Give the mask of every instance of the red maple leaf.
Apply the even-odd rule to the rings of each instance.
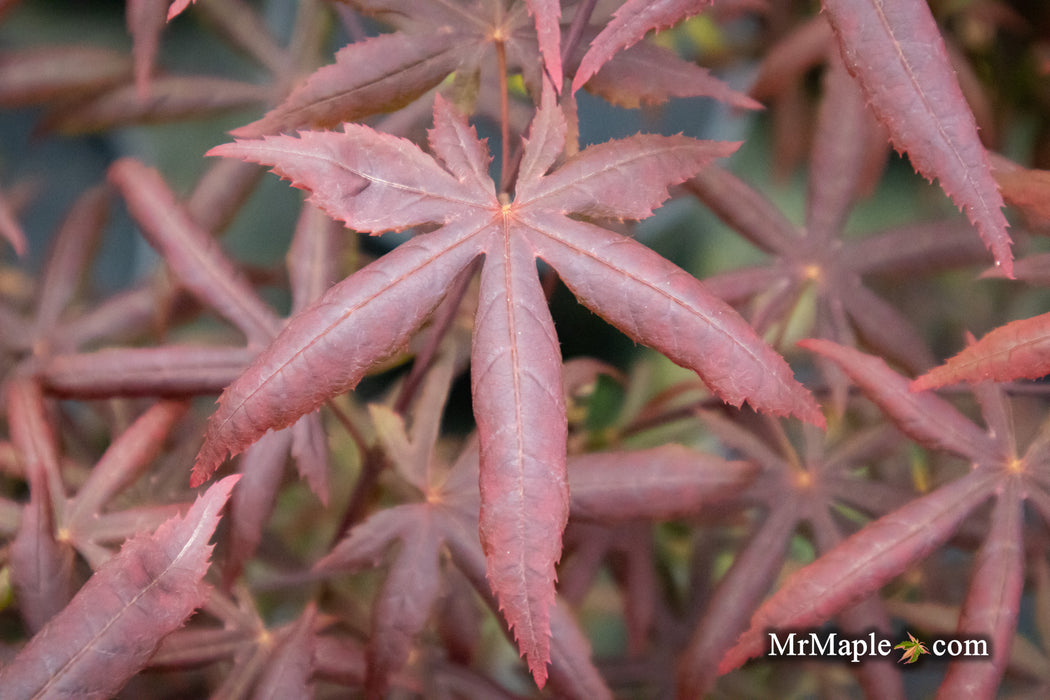
[[[472,352],[472,387],[481,448],[481,534],[487,557],[488,576],[538,682],[543,683],[549,651],[549,612],[569,500],[565,468],[566,422],[559,343],[536,270],[537,257],[552,266],[580,301],[628,335],[692,369],[725,401],[823,424],[823,416],[809,393],[793,379],[790,368],[730,307],[706,291],[697,280],[641,244],[581,219],[641,219],[667,198],[669,186],[683,181],[713,159],[730,154],[736,145],[674,136],[639,135],[585,149],[549,173],[565,144],[566,123],[549,87],[523,151],[514,197],[497,191],[488,173],[489,156],[471,126],[439,97],[429,141],[437,160],[408,141],[351,123],[341,132],[305,132],[219,146],[210,152],[267,164],[298,187],[312,190],[310,201],[358,231],[379,232],[435,223],[437,230],[415,238],[330,289],[318,302],[293,318],[280,335],[222,395],[194,469],[193,484],[204,482],[229,453],[240,453],[270,429],[285,427],[329,398],[353,388],[373,364],[397,352],[437,306],[454,280],[480,256],[484,257]]]

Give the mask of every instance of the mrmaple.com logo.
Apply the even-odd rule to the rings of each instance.
[[[991,645],[987,639],[976,637],[967,638],[951,637],[935,638],[925,643],[908,632],[908,639],[896,643],[874,631],[858,636],[845,635],[833,630],[822,629],[798,631],[767,631],[768,646],[766,654],[767,658],[810,658],[847,661],[854,663],[891,656],[896,651],[900,653],[898,661],[911,664],[926,655],[936,658],[991,658]]]

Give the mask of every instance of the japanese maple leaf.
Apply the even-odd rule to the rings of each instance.
[[[63,610],[50,620],[0,673],[5,698],[79,697],[86,698],[114,697],[129,679],[146,665],[162,638],[179,628],[207,596],[207,587],[203,582],[213,547],[207,543],[218,523],[221,511],[239,477],[233,475],[214,484],[181,516],[177,515],[164,521],[152,534],[142,533],[127,541],[118,553],[99,569]]]
[[[233,376],[239,373],[256,352],[276,335],[282,321],[259,296],[206,230],[199,225],[192,202],[180,203],[159,173],[130,158],[118,160],[110,169],[109,178],[125,198],[129,212],[138,223],[144,236],[160,253],[188,292],[241,329],[249,343],[247,348],[164,346],[153,348],[114,349],[103,353],[118,364],[124,376],[134,376],[133,368],[142,366],[141,360],[152,361],[169,370],[149,373],[163,384],[165,375],[174,374],[190,381],[218,370],[219,377],[230,369],[227,360],[240,361]],[[322,503],[327,503],[327,453],[320,413],[303,416],[291,429],[270,435],[242,457],[240,466],[245,478],[231,499],[231,556],[227,561],[226,577],[231,580],[254,552],[273,504],[288,453],[293,455],[300,471]],[[311,206],[303,207],[287,260],[294,310],[299,311],[317,298],[330,281],[335,235],[339,225]],[[61,358],[74,365],[94,367],[87,375],[99,377],[99,353],[86,356]],[[51,362],[47,376],[54,379],[55,362]],[[153,386],[169,393],[176,387]],[[170,373],[173,362],[185,363]]]
[[[1048,344],[1050,333],[1050,312],[1025,319],[1015,320],[993,329],[979,340],[969,342],[965,348],[939,366],[933,368],[913,382],[912,389],[916,391],[940,387],[960,382],[978,383],[989,380],[1001,382],[1023,379],[1037,379],[1050,373],[1050,350]],[[1017,261],[1014,271],[1017,278],[1035,285],[1046,286],[1050,283],[1050,255],[1044,253],[1028,256]],[[1038,185],[1043,178],[1038,175],[1046,171],[1027,171],[1030,185]],[[985,273],[991,277],[1004,277],[1000,270],[996,269]]]
[[[1012,276],[1012,244],[1001,209],[1004,203],[991,171],[988,155],[980,141],[973,113],[967,105],[930,7],[925,0],[823,0],[824,10],[839,41],[845,63],[863,91],[871,109],[888,130],[896,149],[907,152],[915,169],[929,179],[937,178],[942,188],[967,215],[1006,276]]]
[[[910,633],[908,632],[909,640],[900,643],[893,648],[896,649],[902,649],[903,653],[900,662],[911,664],[919,660],[921,655],[929,653],[925,645],[917,639]]]
[[[800,450],[796,448],[780,421],[766,417],[741,415],[735,421],[712,411],[697,414],[723,445],[760,467],[760,475],[738,501],[747,506],[758,505],[765,513],[746,543],[735,554],[732,564],[708,595],[705,612],[695,623],[689,643],[678,662],[679,697],[707,697],[717,679],[716,664],[734,639],[747,627],[747,621],[791,558],[789,543],[793,537],[807,538],[819,554],[830,550],[847,536],[853,527],[839,517],[843,506],[868,514],[880,515],[907,500],[909,493],[893,485],[858,476],[858,470],[890,454],[900,440],[899,432],[884,424],[857,430],[833,442],[831,435],[806,426]],[[873,597],[838,613],[837,623],[847,634],[874,629],[889,630],[889,617],[878,600]],[[874,697],[897,697],[901,695],[901,679],[894,669],[880,664],[866,664],[854,669],[858,682]],[[704,581],[696,580],[692,585],[700,589]]]
[[[170,21],[180,14],[192,4],[196,0],[173,0],[168,8],[166,19]]]
[[[933,271],[982,259],[986,253],[971,228],[955,219],[888,229],[857,240],[842,236],[848,219],[864,188],[864,173],[870,171],[874,154],[878,164],[885,160],[883,146],[873,153],[871,144],[884,140],[874,119],[868,113],[863,95],[836,54],[831,56],[824,77],[824,93],[816,121],[816,130],[810,156],[807,202],[804,225],[796,225],[771,200],[714,164],[689,181],[687,187],[741,235],[774,258],[769,263],[725,272],[706,280],[709,289],[739,307],[750,301],[750,320],[759,333],[776,332],[781,338],[809,289],[815,293],[811,334],[849,345],[864,344],[916,371],[928,368],[934,361],[923,340],[906,316],[870,289],[866,276]],[[823,369],[839,405],[844,404],[845,381],[825,364]]]
[[[946,361],[915,380],[911,387],[917,391],[940,387],[963,381],[976,383],[988,380],[999,381],[1009,381],[1017,379],[1037,379],[1050,373],[1050,351],[1047,346],[1050,324],[1050,312],[1030,318],[1014,321],[994,329],[978,341],[974,342]]]
[[[353,388],[372,365],[398,351],[435,308],[454,279],[479,256],[484,256],[472,351],[472,390],[481,451],[481,535],[487,557],[487,574],[539,682],[549,655],[549,612],[569,500],[565,471],[566,419],[557,336],[536,271],[537,257],[551,265],[581,302],[639,342],[655,347],[678,364],[694,369],[724,401],[823,424],[823,416],[809,393],[793,379],[790,368],[731,308],[706,291],[696,279],[637,242],[575,217],[643,219],[668,196],[667,186],[683,181],[712,159],[732,153],[736,145],[643,134],[585,149],[548,174],[563,148],[567,125],[548,87],[524,148],[514,199],[497,191],[488,173],[489,154],[468,123],[439,96],[429,142],[437,160],[408,141],[351,123],[341,132],[305,132],[219,146],[210,152],[267,164],[295,185],[312,191],[310,201],[361,232],[381,232],[432,223],[438,229],[415,238],[330,289],[319,301],[293,318],[278,337],[222,395],[194,467],[193,484],[204,482],[229,453],[240,453],[270,429],[285,427],[329,398]]]
[[[667,28],[711,5],[712,0],[626,0],[613,17],[591,43],[575,74],[572,86],[573,93],[582,86],[609,61],[618,53],[640,41],[649,30]]]
[[[248,588],[237,587],[229,595],[220,589],[211,589],[207,598],[189,625],[166,636],[149,660],[148,670],[170,671],[175,668],[201,667],[207,664],[224,664],[228,669],[221,684],[213,695],[261,698],[313,698],[311,678],[322,666],[315,657],[321,638],[318,631],[316,604],[310,602],[296,619],[269,627]],[[349,666],[362,656],[348,644],[342,650],[342,662]],[[247,694],[254,687],[255,693]]]
[[[541,54],[556,87],[562,83],[562,65],[556,49],[560,42],[557,3],[549,0],[509,3],[486,0],[454,0],[443,3],[413,3],[402,0],[347,0],[360,11],[388,22],[398,30],[349,44],[335,53],[335,61],[310,74],[283,102],[260,119],[233,132],[238,137],[257,137],[304,127],[328,128],[403,107],[455,74],[461,84],[490,66],[505,62],[511,72],[520,72],[526,85],[537,95],[542,89]],[[660,47],[643,43],[609,56],[608,69],[583,81],[587,89],[616,104],[628,107],[661,102],[672,96],[711,96],[742,108],[756,109],[761,105],[711,76],[706,70]],[[573,70],[584,53],[581,48],[566,57],[566,69]]]
[[[365,684],[368,696],[383,697],[397,674],[405,672],[418,637],[429,619],[438,615],[437,606],[449,559],[475,586],[495,612],[497,605],[485,580],[485,561],[476,527],[480,503],[478,479],[479,459],[477,439],[467,439],[458,457],[451,464],[442,459],[436,447],[443,408],[454,373],[455,352],[441,352],[425,376],[411,412],[411,427],[387,406],[369,406],[379,441],[390,456],[392,470],[406,491],[419,497],[378,512],[354,527],[343,541],[315,565],[315,571],[357,570],[377,567],[385,558],[390,562],[386,578],[374,601],[370,637],[366,648],[367,670]],[[552,611],[551,627],[561,627],[562,636],[551,650],[550,679],[555,692],[565,696],[603,698],[611,696],[590,658],[589,644],[561,605]],[[747,473],[721,461],[729,480]],[[385,552],[395,546],[397,555],[387,558]],[[680,490],[695,493],[695,489],[686,487]]]
[[[2,191],[0,191],[0,237],[3,237],[14,249],[19,256],[24,255],[27,246],[24,232],[15,217]]]
[[[983,543],[977,553],[956,633],[967,636],[981,635],[991,640],[992,656],[987,661],[951,664],[938,694],[944,697],[991,697],[999,683],[1009,657],[1010,641],[1016,633],[1025,578],[1024,505],[1028,501],[1045,520],[1050,520],[1050,492],[1046,489],[1050,450],[1050,424],[1045,423],[1024,452],[1017,449],[1013,418],[1001,387],[987,382],[973,388],[987,429],[981,428],[944,400],[927,392],[911,393],[908,380],[890,369],[882,359],[825,340],[809,339],[800,344],[836,363],[902,432],[926,448],[953,453],[972,462],[970,471],[872,522],[805,567],[794,572],[752,618],[750,627],[721,660],[720,672],[728,671],[761,651],[767,630],[810,627],[869,595],[943,545],[985,501],[994,500]]]
[[[834,34],[836,49],[864,98],[863,107],[886,128],[890,141],[899,152],[906,152],[914,169],[929,180],[938,179],[942,189],[966,214],[1000,268],[1008,277],[1012,269],[1011,241],[1001,209],[1004,203],[994,179],[988,155],[979,137],[974,105],[982,99],[972,93],[964,96],[962,85],[968,72],[965,65],[953,63],[926,0],[823,0],[823,14],[787,35],[766,54],[751,95],[786,105],[777,115],[778,152],[791,161],[798,155],[799,129],[809,131],[798,105],[807,71],[824,61]],[[852,119],[839,120],[852,125]],[[858,139],[851,146],[863,145]]]
[[[387,577],[373,604],[371,636],[367,646],[369,695],[382,696],[392,675],[405,667],[424,625],[435,615],[447,556],[472,581],[481,581],[481,597],[491,602],[491,593],[484,580],[484,558],[475,525],[480,507],[478,442],[468,438],[457,458],[449,465],[437,450],[440,423],[458,352],[441,352],[426,374],[412,411],[409,428],[401,416],[382,404],[369,406],[379,442],[390,457],[392,469],[404,486],[399,492],[413,492],[416,498],[376,513],[350,530],[346,538],[315,566],[316,571],[361,570],[389,562]],[[750,483],[754,470],[747,462],[726,460],[671,444],[648,449],[584,454],[569,459],[567,471],[572,490],[571,518],[594,523],[610,520],[630,523],[625,527],[648,538],[648,530],[638,527],[639,520],[687,516],[738,493]],[[551,652],[551,682],[558,697],[612,697],[590,659],[590,647],[563,610],[550,624],[563,628]],[[391,558],[384,554],[394,546],[398,550]]]

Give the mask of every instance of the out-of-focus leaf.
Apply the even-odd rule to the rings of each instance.
[[[238,471],[242,477],[237,490],[232,495],[229,512],[230,530],[230,551],[224,576],[226,581],[231,581],[240,573],[244,563],[252,559],[261,540],[263,531],[271,514],[283,474],[292,437],[291,428],[266,434],[240,457]]]
[[[191,3],[197,2],[194,0],[172,0],[167,15],[167,21],[170,21],[187,9]]]
[[[770,511],[765,520],[743,548],[735,554],[733,563],[708,603],[707,609],[683,654],[678,674],[681,691],[693,697],[701,697],[708,693],[718,677],[717,666],[720,656],[735,637],[747,628],[748,617],[774,584],[790,540],[798,524],[799,510],[796,503],[787,502]]]
[[[184,206],[197,224],[205,231],[215,235],[225,230],[241,207],[246,203],[264,173],[252,164],[229,160],[220,160],[209,164],[205,172],[198,180],[195,188],[185,200]]]
[[[1009,480],[998,497],[987,538],[977,554],[967,596],[956,633],[966,639],[986,639],[990,649],[991,659],[959,659],[952,663],[938,691],[938,697],[994,697],[1010,657],[1011,642],[1016,632],[1024,583],[1023,498],[1019,492],[1024,487],[1016,480]]]
[[[184,401],[161,401],[146,411],[113,442],[94,466],[88,478],[77,492],[65,514],[66,527],[73,531],[86,530],[89,535],[93,520],[97,519],[104,505],[119,491],[132,483],[163,446],[164,439],[174,425],[185,413],[188,407]]]
[[[269,100],[267,88],[245,82],[207,76],[156,76],[151,80],[148,97],[140,97],[131,85],[119,86],[87,100],[56,108],[47,113],[41,124],[42,129],[69,135],[89,133],[127,125],[160,123],[203,117],[255,106]]]
[[[239,476],[232,476],[215,483],[184,515],[165,522],[153,535],[140,535],[127,542],[118,554],[97,571],[61,613],[52,619],[0,673],[0,686],[11,700],[47,696],[103,699],[112,696],[135,674],[143,668],[162,638],[176,629],[203,603],[208,590],[201,581],[208,567],[212,547],[208,542],[219,520],[219,514]]]
[[[48,358],[41,363],[40,377],[49,392],[62,396],[84,398],[101,398],[119,396],[183,396],[218,393],[237,377],[257,354],[255,350],[241,347],[185,346],[174,345],[149,348],[112,348],[90,353],[59,355]]]
[[[108,217],[110,194],[104,186],[97,186],[88,190],[77,199],[67,214],[52,244],[42,282],[36,310],[35,331],[38,336],[45,335],[56,326],[61,315],[73,299],[99,241]]]
[[[859,274],[885,274],[893,276],[904,276],[977,263],[984,259],[986,251],[978,237],[974,236],[970,227],[953,218],[943,221],[906,225],[889,229],[877,235],[870,236],[850,244],[853,248],[848,259],[849,266]]]
[[[696,513],[706,504],[730,497],[747,486],[754,474],[755,468],[749,462],[729,461],[674,444],[643,450],[585,454],[571,459],[568,467],[572,517],[599,520],[643,518],[670,519]]]
[[[715,163],[706,167],[686,183],[686,187],[723,220],[758,248],[767,252],[781,251],[798,245],[803,233],[777,207],[759,192],[737,177]]]
[[[303,206],[286,258],[293,301],[293,312],[301,310],[316,300],[336,281],[338,251],[341,247],[337,238],[347,232],[340,225],[314,206]],[[237,161],[221,160],[216,163],[234,163]]]
[[[325,635],[317,635],[315,640],[314,657],[313,661],[315,677],[339,683],[352,687],[360,687],[364,684],[367,666],[364,649],[357,641],[344,637],[336,637]]]
[[[343,122],[355,121],[374,114],[393,111],[407,105],[444,80],[464,58],[470,46],[449,36],[450,31],[439,30],[428,34],[402,33],[387,34],[351,44],[336,52],[334,64],[318,69],[277,107],[266,114],[262,119],[234,130],[234,136],[249,138],[295,130],[302,127],[331,128]]]
[[[801,82],[805,74],[825,60],[829,46],[833,40],[831,28],[824,16],[816,16],[800,25],[788,35],[770,46],[759,64],[758,72],[748,94],[759,100],[778,95],[786,88],[791,87]]]
[[[105,90],[127,82],[133,73],[131,63],[125,52],[89,45],[54,45],[0,53],[0,105],[11,109],[40,104],[56,100],[69,100]]]
[[[414,642],[429,617],[441,585],[439,547],[441,527],[427,518],[418,518],[413,528],[407,528],[402,534],[400,548],[374,604],[372,616],[373,636],[367,651],[369,666],[366,688],[371,696],[380,697],[386,692],[392,674],[400,670],[407,663]]]
[[[126,8],[126,22],[128,30],[133,38],[133,49],[135,88],[139,98],[144,99],[149,95],[149,82],[152,74],[161,36],[166,23],[166,19],[168,0],[128,0]]]
[[[311,602],[298,620],[284,633],[277,649],[269,660],[263,673],[256,684],[253,700],[283,700],[297,698],[309,698],[315,696],[311,680],[314,665],[315,635],[313,627],[316,616],[316,606]]]
[[[372,608],[372,636],[367,648],[368,669],[366,686],[370,695],[380,697],[385,693],[392,677],[405,666],[416,639],[429,617],[441,586],[440,553],[450,529],[457,530],[463,525],[439,503],[424,502],[419,504],[403,505],[381,511],[352,529],[347,537],[315,565],[315,571],[353,570],[375,566],[387,549],[394,547],[397,551]],[[392,413],[377,410],[376,415],[395,419]]]
[[[997,154],[990,153],[994,176],[1001,190],[1003,198],[1010,204],[1020,210],[1029,226],[1039,231],[1046,232],[1050,227],[1050,170],[1025,168]]]
[[[183,284],[202,301],[241,329],[251,343],[266,344],[280,327],[280,320],[256,294],[249,284],[224,255],[215,241],[208,233],[200,229],[175,197],[159,173],[130,158],[120,159],[110,167],[108,179],[121,191],[131,214],[139,224],[148,241],[162,253]]]
[[[836,613],[866,598],[945,542],[969,513],[989,497],[995,481],[995,475],[987,469],[976,470],[893,512],[868,525],[810,564],[794,572],[777,591],[752,617],[750,627],[724,656],[719,665],[720,675],[736,668],[765,648],[768,631],[772,629],[796,629],[819,626]]]
[[[882,359],[825,340],[805,339],[799,345],[833,361],[840,366],[871,400],[877,403],[901,430],[923,445],[957,454],[975,462],[994,462],[1001,456],[996,442],[947,402],[931,394],[919,394],[909,391],[908,380],[891,370]]]
[[[865,287],[859,286],[844,304],[860,338],[874,348],[878,348],[886,359],[896,362],[912,371],[918,372],[927,369],[936,362],[923,337],[911,324],[903,312]]]
[[[585,89],[620,107],[633,108],[651,104],[662,104],[674,97],[711,97],[739,109],[762,109],[761,103],[733,89],[693,62],[684,60],[664,48],[643,42],[617,53],[586,83]]]
[[[818,123],[812,150],[808,188],[806,219],[807,234],[814,240],[830,241],[838,237],[858,195],[862,176],[867,168],[857,167],[863,161],[873,136],[885,138],[867,108],[864,97],[856,83],[850,78],[840,56],[832,54],[824,76],[824,94],[817,117]]]
[[[57,440],[47,415],[47,408],[39,385],[32,379],[17,376],[7,383],[5,401],[13,444],[21,454],[30,490],[30,499],[23,511],[19,529],[10,546],[11,580],[20,598],[19,610],[29,629],[35,633],[68,603],[73,591],[73,550],[69,543],[56,540],[56,504],[61,503],[65,496],[59,474]]]
[[[3,237],[14,249],[19,256],[25,255],[27,244],[24,232],[14,215],[2,191],[0,191],[0,237]],[[0,74],[2,74],[2,68],[0,68]]]
[[[589,640],[573,617],[564,600],[556,599],[550,613],[551,635],[551,651],[552,661],[549,671],[552,688],[558,696],[585,698],[592,700],[612,700],[613,694],[591,661],[592,651]]]

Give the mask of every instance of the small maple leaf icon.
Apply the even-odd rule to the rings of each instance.
[[[929,653],[925,645],[908,632],[909,640],[902,642],[894,647],[896,649],[903,649],[904,651],[899,662],[909,663],[913,663],[919,659],[921,655]]]

